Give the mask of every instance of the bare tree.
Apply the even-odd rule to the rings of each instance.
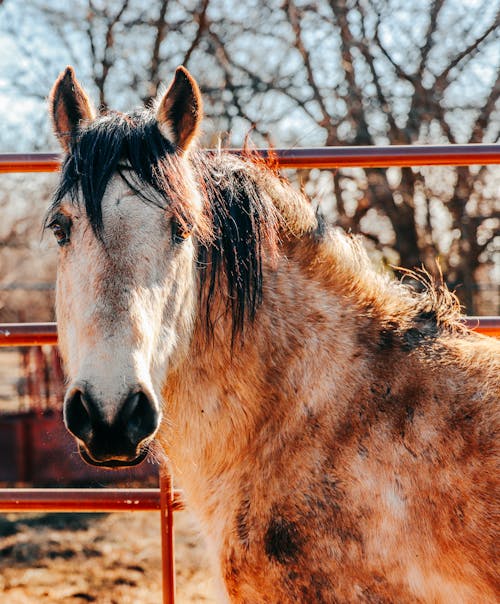
[[[0,7],[0,28],[14,39],[22,56],[29,58],[31,77],[22,61],[7,78],[18,95],[44,99],[56,75],[68,61],[77,67],[80,78],[92,89],[101,107],[126,108],[155,98],[160,82],[167,82],[177,64],[187,64],[201,84],[209,119],[205,137],[227,131],[229,140],[239,145],[250,130],[256,140],[281,145],[364,145],[498,141],[499,132],[498,103],[500,83],[497,46],[500,34],[498,6],[486,0],[469,5],[457,0],[433,0],[429,3],[410,3],[399,0],[260,0],[231,5],[223,0],[153,0],[146,5],[138,0],[77,0],[68,8],[53,0],[30,0],[21,11],[9,0]],[[475,312],[473,295],[480,263],[491,262],[498,248],[500,217],[494,182],[499,176],[489,168],[438,169],[364,170],[308,175],[308,190],[328,190],[332,195],[331,218],[348,230],[363,233],[387,261],[409,267],[424,265],[433,273],[437,257],[447,280],[456,287],[469,313]],[[54,47],[47,61],[39,46],[50,38]],[[27,34],[26,24],[37,21],[38,26]]]
[[[25,3],[21,12],[14,2],[8,2],[2,10],[3,23],[0,27],[15,43],[21,56],[28,60],[32,73],[27,73],[26,64],[10,66],[10,86],[25,97],[44,100],[57,74],[70,62],[77,70],[79,76],[93,92],[100,109],[106,110],[112,96],[114,108],[118,104],[124,107],[141,102],[149,103],[155,96],[161,82],[168,82],[177,64],[188,64],[200,43],[206,25],[205,16],[210,0],[183,3],[179,0],[155,0],[146,4],[138,0],[112,0],[106,3],[95,0],[77,0],[68,7],[54,0],[32,0]],[[43,56],[49,44],[53,47],[48,60]]]
[[[50,239],[43,240],[41,226],[45,209],[55,184],[53,177],[51,181],[45,175],[31,176],[27,180],[24,175],[2,175],[0,194],[0,211],[2,218],[0,225],[0,322],[13,322],[21,320],[53,320],[53,283],[55,271],[56,251]],[[37,203],[40,198],[45,201]]]
[[[237,35],[233,30],[230,40],[225,26],[212,24],[208,31],[214,48],[222,57],[220,64],[225,72],[225,84],[231,92],[238,114],[265,135],[273,128],[264,114],[259,120],[242,99],[250,88],[256,97],[278,92],[289,101],[282,103],[288,113],[300,110],[303,124],[312,123],[316,142],[326,145],[358,145],[498,141],[498,117],[499,79],[497,46],[500,32],[498,9],[485,1],[467,13],[461,2],[435,0],[427,7],[389,0],[326,0],[313,3],[296,0],[285,0],[274,12],[270,32],[259,22],[253,34],[273,40],[275,52],[288,58],[270,72],[263,61],[238,60],[238,37],[247,35],[253,26],[241,26]],[[433,273],[436,269],[436,257],[449,281],[455,285],[468,312],[473,312],[477,270],[481,261],[490,260],[499,247],[499,208],[485,192],[494,175],[489,169],[461,168],[448,175],[448,185],[443,191],[442,176],[437,171],[405,169],[395,177],[380,169],[364,170],[361,195],[352,196],[352,173],[343,171],[332,174],[331,188],[336,198],[335,213],[337,222],[351,231],[364,233],[380,249],[397,251],[397,262],[405,267],[424,265]],[[444,222],[449,223],[447,232],[452,234],[451,244],[443,235]],[[483,71],[483,82],[477,82],[477,73]],[[393,237],[387,242],[387,226]],[[268,3],[260,9],[266,11]]]

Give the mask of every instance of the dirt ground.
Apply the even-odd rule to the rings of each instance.
[[[7,604],[81,604],[91,602],[102,604],[161,604],[161,557],[159,527],[159,515],[155,513],[116,513],[112,514],[87,514],[5,515],[0,517],[0,602]],[[214,603],[213,583],[203,545],[192,517],[186,511],[175,514],[177,600],[178,604]]]

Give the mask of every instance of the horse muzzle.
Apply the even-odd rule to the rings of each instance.
[[[96,398],[86,389],[73,388],[68,394],[64,406],[64,416],[66,427],[77,439],[81,456],[89,464],[100,467],[117,468],[138,465],[147,457],[150,443],[159,425],[160,414],[150,397],[142,389],[134,389],[128,393],[120,404],[116,406],[117,411],[112,414],[105,412],[106,404]]]

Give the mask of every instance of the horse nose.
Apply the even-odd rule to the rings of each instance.
[[[99,463],[114,459],[133,462],[141,453],[141,444],[154,434],[158,426],[159,420],[159,413],[150,398],[141,390],[134,390],[128,394],[117,408],[116,412],[111,418],[106,415],[106,403],[95,399],[88,390],[75,389],[65,401],[64,412],[66,426],[75,437],[84,443],[91,460]]]

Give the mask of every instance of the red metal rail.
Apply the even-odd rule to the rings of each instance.
[[[0,347],[22,346],[57,345],[57,332],[56,323],[10,323],[8,324],[0,324]],[[464,318],[464,322],[470,329],[489,336],[500,337],[500,317],[492,316],[471,316]]]
[[[162,550],[162,591],[164,604],[175,604],[175,573],[174,550],[173,512],[183,509],[182,492],[172,489],[172,481],[169,473],[160,473],[160,489],[114,489],[110,488],[94,489],[0,489],[0,512],[4,513],[13,512],[17,513],[26,512],[111,512],[156,511],[160,512],[160,526]]]
[[[57,331],[55,323],[8,323],[6,324],[0,324],[0,347],[21,346],[30,346],[53,345],[57,345]]]
[[[157,488],[143,489],[106,488],[92,489],[88,488],[76,489],[65,489],[18,488],[14,489],[0,489],[0,513],[17,512],[98,512],[161,511],[162,507],[161,496],[161,489]],[[182,492],[176,489],[172,494],[172,499],[170,505],[172,511],[183,509]]]
[[[256,149],[255,152],[266,158],[271,154],[282,168],[322,168],[326,169],[348,167],[376,167],[442,165],[500,164],[500,145],[486,144],[468,144],[464,145],[404,145],[341,147],[329,147],[286,149]],[[29,154],[0,154],[0,173],[19,172],[56,172],[60,166],[60,155],[55,153],[33,153]],[[240,154],[242,150],[230,149],[234,154]]]
[[[489,336],[500,338],[500,316],[473,316],[465,318],[465,322],[468,327],[473,330],[483,334]]]

